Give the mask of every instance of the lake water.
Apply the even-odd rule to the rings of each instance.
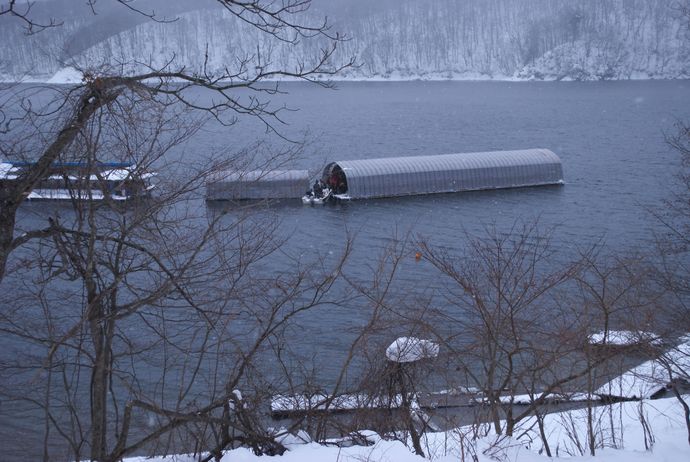
[[[371,250],[395,230],[412,230],[434,239],[438,244],[452,246],[461,228],[478,233],[487,223],[510,224],[517,219],[529,220],[538,218],[545,227],[556,227],[555,239],[567,243],[581,243],[604,239],[609,247],[621,250],[646,246],[660,226],[646,211],[657,208],[673,193],[680,164],[678,156],[664,142],[665,133],[674,134],[674,122],[690,118],[690,83],[685,81],[661,82],[517,83],[457,82],[340,83],[335,91],[299,84],[285,85],[289,94],[275,101],[300,109],[283,115],[288,124],[278,128],[291,138],[303,130],[310,130],[312,141],[295,167],[315,169],[332,160],[534,148],[549,148],[562,158],[566,185],[562,187],[536,188],[364,201],[332,207],[314,208],[288,205],[275,211],[285,222],[284,228],[300,233],[295,248],[318,241],[326,234],[330,243],[337,242],[337,231],[345,226],[360,238],[359,244]],[[232,130],[215,132],[209,139],[211,144],[250,143],[253,131]]]
[[[561,157],[566,185],[560,186],[359,201],[323,207],[302,206],[298,199],[265,208],[261,215],[280,225],[280,232],[287,242],[263,264],[267,274],[291,271],[295,261],[336,260],[347,237],[354,237],[354,250],[347,267],[348,276],[363,283],[370,282],[378,257],[395,237],[421,237],[438,246],[456,250],[464,246],[465,232],[481,236],[485,227],[495,225],[499,231],[507,231],[518,220],[529,222],[538,219],[541,227],[553,229],[553,239],[565,259],[584,247],[602,242],[606,250],[622,254],[649,247],[664,229],[649,211],[658,210],[677,188],[680,158],[665,142],[665,133],[673,134],[676,120],[690,120],[690,82],[686,81],[648,82],[532,83],[457,82],[339,83],[336,91],[298,83],[282,86],[290,94],[273,97],[273,102],[300,109],[282,114],[287,124],[278,128],[287,137],[298,138],[302,132],[309,131],[309,145],[291,167],[313,169],[335,160],[534,148],[549,148]],[[351,330],[367,320],[356,303],[331,309],[305,319],[290,342],[307,356],[317,356],[318,375],[326,382],[340,369],[340,360],[351,336]],[[220,147],[238,149],[251,144],[264,130],[250,122],[228,129],[208,128],[181,153],[188,157]],[[428,263],[416,261],[412,254],[401,262],[398,284],[412,294],[425,294],[439,283]],[[14,440],[16,434],[31,435],[31,425],[4,414],[1,422],[17,428],[2,430],[3,439]],[[37,203],[24,206],[25,220],[41,215],[55,206]],[[206,204],[200,200],[196,207],[212,214],[227,207],[223,204]],[[390,342],[392,334],[382,333],[382,343]]]
[[[294,259],[337,258],[348,236],[354,236],[355,246],[347,268],[348,275],[367,284],[381,255],[393,237],[423,238],[437,246],[457,250],[463,246],[466,234],[483,235],[486,227],[495,226],[499,232],[509,231],[515,223],[537,220],[542,229],[552,229],[552,238],[563,260],[571,257],[579,250],[598,243],[606,251],[624,255],[649,248],[664,228],[651,212],[659,210],[678,188],[679,156],[665,142],[665,133],[673,134],[676,121],[690,119],[690,81],[534,83],[456,82],[343,83],[334,92],[303,84],[285,85],[289,94],[275,101],[300,110],[284,114],[283,133],[291,138],[308,129],[312,140],[295,167],[314,169],[334,160],[548,147],[561,157],[566,185],[559,186],[357,201],[326,207],[303,206],[298,200],[271,207],[269,212],[280,224],[287,242],[267,266],[266,271],[290,271]],[[309,335],[294,338],[300,350],[323,354],[319,369],[325,380],[340,368],[337,360],[351,338],[343,332],[365,322],[367,313],[355,303],[303,321]],[[416,262],[411,253],[398,267],[397,288],[421,297],[441,285],[428,262]],[[246,145],[257,132],[252,130],[218,131],[207,138],[209,144],[222,144],[224,139]],[[210,210],[223,209],[223,204],[210,204]]]

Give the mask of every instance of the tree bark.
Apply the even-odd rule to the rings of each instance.
[[[107,445],[106,437],[107,431],[107,397],[109,365],[109,342],[107,328],[104,324],[100,301],[95,301],[95,304],[89,307],[88,322],[94,350],[94,360],[91,381],[91,457],[92,461],[102,461],[106,459]]]

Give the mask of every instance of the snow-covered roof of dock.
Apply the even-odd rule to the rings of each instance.
[[[310,178],[307,170],[251,170],[249,171],[218,171],[211,175],[209,181],[278,181],[293,180],[302,180]]]
[[[663,344],[661,337],[651,332],[637,331],[614,331],[603,331],[592,334],[588,336],[588,342],[592,345],[600,345],[629,346],[644,344],[659,346]]]
[[[523,150],[463,153],[439,155],[337,161],[326,168],[331,168],[335,164],[342,169],[347,180],[347,193],[352,199],[411,195],[543,185],[564,183],[561,161],[557,155],[548,149],[529,149]]]
[[[9,176],[13,169],[13,165],[10,163],[0,162],[0,178],[5,178]]]

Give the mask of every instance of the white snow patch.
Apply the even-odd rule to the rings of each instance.
[[[607,395],[626,398],[647,398],[663,388],[674,378],[681,378],[690,381],[690,335],[680,339],[681,343],[676,347],[672,348],[655,360],[651,360],[643,363],[620,376],[601,386],[595,393],[601,395]]]
[[[599,345],[604,344],[620,346],[627,346],[643,344],[649,344],[659,346],[662,344],[661,338],[654,333],[641,331],[611,331],[605,332],[603,331],[589,335],[588,340],[591,345]]]
[[[14,167],[11,163],[1,162],[0,163],[0,178],[4,179],[7,178],[12,171]]]
[[[601,397],[595,394],[581,393],[550,393],[545,396],[544,401],[547,403],[572,402],[595,401],[599,400]],[[511,396],[501,396],[498,401],[503,404],[529,405],[536,401],[541,395],[539,392],[532,395],[528,394],[519,394]],[[484,397],[479,397],[472,400],[477,403],[484,403],[488,402],[488,399]]]
[[[395,408],[401,406],[402,398],[399,394],[392,397],[384,397],[372,396],[364,394],[346,394],[335,396],[331,396],[323,394],[315,394],[310,396],[302,395],[279,395],[273,396],[271,403],[271,408],[272,412],[284,412],[314,410],[349,410],[371,408]]]
[[[481,390],[476,387],[470,386],[468,387],[461,386],[453,388],[441,390],[436,393],[441,395],[445,394],[453,396],[457,396],[463,394],[480,394]]]
[[[386,356],[390,361],[402,363],[412,362],[426,358],[432,358],[438,356],[439,350],[439,345],[429,340],[425,340],[414,337],[400,337],[393,342],[386,350]]]
[[[72,67],[66,67],[61,69],[57,72],[50,78],[45,82],[51,84],[72,84],[81,83],[83,79],[83,73]]]
[[[298,430],[296,434],[289,433],[286,429],[282,429],[276,436],[275,440],[287,447],[310,443],[313,441],[307,432],[303,430]]]

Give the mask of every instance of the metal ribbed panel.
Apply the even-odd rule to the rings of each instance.
[[[561,162],[557,155],[546,149],[525,150],[470,153],[341,161],[335,163],[343,169],[347,179],[348,189],[347,193],[352,199],[423,194],[542,185],[563,183],[563,179]]]
[[[309,186],[309,175],[307,170],[277,170],[271,171],[225,172],[217,172],[206,182],[206,200],[232,200],[255,199],[273,199],[296,198],[301,197]]]

